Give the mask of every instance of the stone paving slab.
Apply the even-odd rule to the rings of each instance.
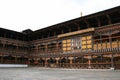
[[[116,71],[110,70],[86,70],[70,69],[65,69],[49,68],[44,68],[34,67],[31,67],[27,68],[0,68],[0,80],[120,80],[120,70],[114,70]]]

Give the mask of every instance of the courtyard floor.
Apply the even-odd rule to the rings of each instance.
[[[70,69],[63,69],[51,68],[47,68],[33,67],[30,67],[26,68],[0,68],[0,80],[120,80],[120,70],[114,70],[116,71],[108,70],[86,70]]]

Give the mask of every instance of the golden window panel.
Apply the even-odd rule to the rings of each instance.
[[[94,50],[97,50],[97,45],[94,45]]]
[[[106,45],[107,47],[106,43],[102,43],[102,48],[105,49],[106,49]]]
[[[62,43],[66,43],[66,40],[63,40]]]
[[[86,41],[82,41],[82,45],[86,44]]]
[[[87,36],[87,39],[92,39],[92,36]]]
[[[110,48],[110,43],[107,43],[107,48]]]
[[[63,43],[63,47],[66,47],[68,45],[64,44]]]
[[[102,49],[102,48],[101,44],[98,44],[98,49]]]
[[[100,46],[98,46],[98,49],[102,49],[102,47]]]
[[[67,46],[71,46],[70,42],[68,45],[67,43]]]
[[[101,47],[101,44],[99,42],[98,47]]]
[[[117,48],[118,47],[117,42],[117,41],[113,42],[112,43],[112,48]]]
[[[66,51],[68,49],[64,48],[63,47],[63,51]]]
[[[86,45],[85,45],[81,47],[83,48],[81,49],[86,49]]]
[[[92,45],[87,45],[87,48],[91,49],[92,47]]]
[[[117,48],[118,47],[117,44],[112,44],[112,48]]]
[[[87,44],[91,44],[93,42],[91,40],[87,40]]]
[[[71,40],[69,39],[68,38],[67,43],[71,43]]]

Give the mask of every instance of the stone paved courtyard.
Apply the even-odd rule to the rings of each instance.
[[[51,68],[53,69],[47,68],[31,67],[27,68],[0,68],[0,80],[120,80],[120,70],[113,71],[109,70],[86,70],[70,69],[59,69]]]

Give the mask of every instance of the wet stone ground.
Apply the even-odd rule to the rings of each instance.
[[[50,68],[52,69],[48,68],[44,68],[34,67],[31,67],[27,68],[0,68],[0,80],[120,80],[120,70],[114,70],[116,71],[108,70],[86,70],[70,69],[60,69]]]

